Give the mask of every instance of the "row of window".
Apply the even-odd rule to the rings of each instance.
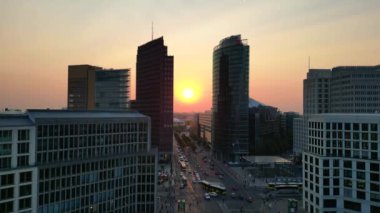
[[[12,130],[0,130],[0,143],[3,142],[11,142],[12,140]],[[26,141],[30,139],[30,130],[28,129],[20,129],[22,130],[18,130],[18,141]]]
[[[342,123],[332,122],[334,123],[328,122],[314,122],[310,121],[308,125],[309,129],[315,129],[322,130],[320,129],[333,130],[349,130],[360,131],[358,130],[364,131],[368,131],[377,132],[378,128],[378,125],[376,124],[360,123]]]
[[[9,202],[0,203],[0,209],[2,213],[9,213],[14,212],[13,205],[13,201],[9,201]],[[17,210],[24,210],[30,208],[31,208],[31,198],[23,198],[18,200],[19,204],[19,209]]]
[[[15,178],[15,174],[8,174],[4,175],[1,175],[0,178],[0,187],[12,185],[16,184],[14,182]],[[21,172],[20,171],[19,176],[20,183],[27,183],[32,181],[32,172]]]
[[[146,122],[132,123],[109,123],[87,124],[65,124],[57,125],[59,124],[51,125],[40,125],[36,128],[38,129],[37,133],[38,137],[55,137],[59,136],[82,135],[86,135],[103,134],[116,133],[143,132],[147,132],[148,125]]]

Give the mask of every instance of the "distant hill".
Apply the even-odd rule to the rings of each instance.
[[[249,98],[249,107],[258,107],[259,105],[266,106],[266,105],[260,102],[259,102],[252,98]]]

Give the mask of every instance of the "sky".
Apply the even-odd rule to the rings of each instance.
[[[154,39],[163,36],[170,55],[174,55],[174,111],[179,112],[198,112],[210,109],[212,102],[212,49],[222,39],[231,35],[241,34],[243,38],[247,39],[250,46],[250,66],[249,95],[260,102],[277,107],[282,111],[291,111],[302,112],[302,84],[308,69],[308,56],[312,68],[329,68],[345,65],[380,65],[380,0],[307,0],[244,0],[158,0],[146,1],[112,0],[62,0],[42,1],[0,0],[0,108],[64,108],[67,103],[67,66],[74,64],[89,64],[106,68],[131,68],[131,99],[135,98],[135,79],[137,47],[151,40],[151,25],[154,21]],[[180,96],[184,88],[193,88],[196,101],[183,102]]]

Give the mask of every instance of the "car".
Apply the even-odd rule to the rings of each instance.
[[[217,197],[219,195],[215,192],[209,192],[209,195],[213,197]]]
[[[219,177],[218,175],[219,179],[223,179],[223,175],[219,175]]]
[[[236,198],[236,193],[234,192],[231,193],[231,198]]]
[[[210,200],[211,198],[209,193],[205,193],[204,196],[204,197],[206,200]]]
[[[250,197],[246,197],[246,201],[250,203],[254,202],[253,201],[252,197],[248,196]]]
[[[180,184],[180,189],[183,189],[187,186],[183,183]]]

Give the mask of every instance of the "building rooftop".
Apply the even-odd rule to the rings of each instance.
[[[14,127],[29,126],[33,125],[33,123],[28,117],[26,114],[14,114],[0,113],[0,127]]]
[[[86,110],[80,111],[74,110],[76,111],[68,110],[41,110],[29,109],[28,111],[27,109],[27,114],[31,116],[33,118],[120,118],[141,117],[148,117],[136,111],[127,111],[117,110],[113,111],[93,110]]]
[[[226,48],[224,47],[239,45],[248,46],[248,42],[247,39],[241,39],[241,35],[232,35],[232,36],[222,39],[216,47],[214,47],[214,51],[215,50],[222,48]]]
[[[338,119],[341,120],[350,121],[354,122],[360,119],[364,119],[368,121],[371,121],[376,123],[380,122],[380,112],[378,113],[328,113],[314,114],[310,116],[310,119],[317,120],[324,120],[322,121],[334,120]]]
[[[281,163],[290,163],[292,162],[284,158],[277,156],[245,156],[243,158],[251,163],[260,164],[264,164]]]
[[[36,119],[60,119],[81,118],[140,118],[148,118],[148,116],[142,114],[136,111],[92,111],[82,111],[60,110],[42,110],[30,109],[24,113],[14,114],[4,113],[0,113],[0,127],[28,126],[33,125]]]

